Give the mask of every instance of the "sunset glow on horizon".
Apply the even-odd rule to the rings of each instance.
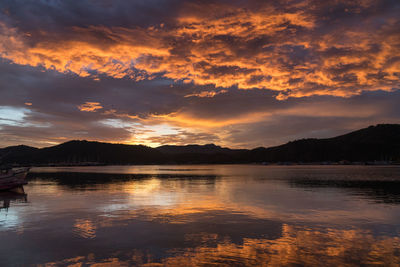
[[[387,0],[329,1],[303,0],[268,1],[180,0],[120,1],[96,0],[70,1],[4,0],[0,6],[0,147],[22,144],[43,147],[75,139],[155,146],[170,144],[204,144],[213,143],[234,148],[249,148],[278,145],[291,140],[308,137],[330,137],[378,123],[400,123],[400,2]]]

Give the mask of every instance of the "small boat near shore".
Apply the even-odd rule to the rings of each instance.
[[[15,169],[4,169],[0,170],[0,191],[9,190],[20,187],[27,184],[26,177],[27,173],[28,173],[30,168],[17,168]]]

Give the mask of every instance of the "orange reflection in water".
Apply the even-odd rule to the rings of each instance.
[[[94,253],[87,256],[68,259],[58,262],[48,263],[44,266],[55,266],[68,264],[72,266],[82,266],[82,264],[93,266],[129,266],[133,265],[146,266],[208,266],[212,265],[225,266],[237,265],[242,266],[270,266],[295,265],[318,266],[322,263],[326,266],[348,266],[369,265],[398,266],[400,262],[400,239],[396,237],[376,237],[369,231],[358,229],[348,230],[330,229],[318,229],[314,230],[285,224],[282,229],[282,236],[276,240],[245,238],[242,244],[237,244],[225,239],[214,246],[201,246],[179,250],[172,250],[168,252],[173,255],[160,260],[154,260],[155,256],[145,250],[135,250],[131,252],[126,260],[121,260],[119,253],[115,253],[116,257],[104,259]],[[202,233],[200,237],[206,240],[218,238],[217,234]]]
[[[150,167],[145,166],[146,172],[153,174],[109,182],[106,178],[115,177],[103,175],[103,183],[91,183],[56,187],[64,194],[64,203],[67,207],[62,212],[71,212],[76,204],[83,211],[80,215],[74,212],[73,232],[84,239],[79,240],[87,250],[71,251],[70,255],[64,254],[58,258],[51,258],[46,266],[205,266],[280,266],[284,265],[329,266],[354,266],[365,265],[396,266],[400,265],[400,242],[397,216],[398,205],[385,205],[378,201],[386,189],[378,182],[369,185],[373,189],[382,188],[380,195],[375,195],[363,185],[341,188],[339,182],[335,188],[315,188],[305,191],[300,180],[289,185],[287,180],[261,179],[263,172],[268,171],[272,177],[274,169],[251,167],[246,176],[233,177],[231,173],[240,173],[242,166],[224,166],[210,174],[209,167],[202,166],[202,175],[187,174],[189,167],[185,166],[185,172],[176,173],[172,176],[157,173],[172,171],[173,167],[158,167],[148,171]],[[312,172],[325,178],[326,169],[319,167]],[[291,177],[290,168],[281,169],[280,177]],[[335,177],[341,177],[343,166],[328,170],[339,172]],[[372,174],[374,169],[366,168],[369,179],[375,179]],[[296,166],[296,174],[302,177],[304,173]],[[387,197],[397,198],[388,191]],[[379,169],[380,176],[385,169]],[[101,250],[104,244],[108,250]],[[60,202],[55,208],[60,209]]]
[[[84,238],[86,238],[91,239],[96,237],[96,227],[92,222],[92,221],[85,219],[77,219],[74,225],[74,233],[75,233]]]

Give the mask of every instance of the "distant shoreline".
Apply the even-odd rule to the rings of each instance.
[[[155,165],[163,166],[178,165],[176,166],[205,165],[244,165],[267,166],[400,166],[400,163],[396,162],[362,162],[340,163],[328,163],[318,162],[302,163],[287,162],[283,163],[183,163],[164,163],[142,164],[89,164],[85,163],[69,164],[48,164],[18,165],[14,165],[11,167],[30,167],[34,168],[39,167],[93,167],[100,166],[98,167],[107,166],[157,166]]]
[[[155,148],[148,147],[141,145],[129,145],[105,143],[95,141],[75,140],[66,142],[55,146],[43,148],[36,148],[22,145],[0,149],[0,165],[17,166],[81,166],[120,165],[168,165],[175,164],[179,165],[198,164],[250,164],[273,165],[400,165],[400,124],[380,124],[332,138],[320,139],[311,138],[293,141],[279,146],[266,148],[262,147],[251,149],[232,149],[213,144],[199,145],[194,144],[181,146],[173,145],[166,145]]]

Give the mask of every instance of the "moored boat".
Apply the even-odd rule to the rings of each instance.
[[[29,168],[19,168],[15,169],[6,169],[0,170],[0,190],[10,190],[27,184],[26,177],[27,173],[29,172]]]

